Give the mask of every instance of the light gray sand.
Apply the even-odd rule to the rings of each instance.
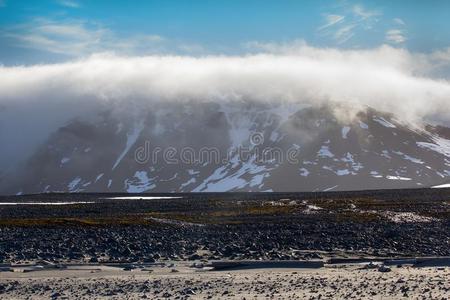
[[[450,299],[450,267],[433,268],[393,267],[390,272],[383,273],[375,269],[361,269],[361,265],[334,266],[317,269],[254,269],[227,271],[215,271],[199,270],[182,263],[174,265],[155,266],[127,271],[114,267],[96,266],[72,267],[62,270],[45,270],[26,273],[12,272],[0,272],[0,299],[143,299],[288,299],[397,299],[401,297],[408,299]]]

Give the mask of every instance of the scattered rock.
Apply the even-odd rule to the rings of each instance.
[[[384,272],[382,273],[387,272],[391,272],[391,268],[388,267],[383,265],[381,265],[378,267],[378,271],[380,272]]]

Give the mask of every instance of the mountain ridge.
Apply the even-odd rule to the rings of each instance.
[[[171,103],[162,109],[159,107],[143,111],[140,117],[119,119],[114,113],[101,113],[93,120],[76,119],[55,131],[49,138],[22,166],[15,174],[5,174],[0,191],[9,194],[59,191],[64,192],[183,192],[274,191],[283,192],[427,187],[446,183],[450,177],[450,141],[445,134],[449,128],[427,125],[421,128],[411,123],[403,122],[396,116],[367,107],[361,108],[347,107],[328,105],[317,107],[276,107],[264,104],[239,103],[230,105],[219,105],[215,103],[203,103],[177,104]],[[196,159],[184,160],[182,156],[194,155]],[[169,151],[176,152],[169,160],[166,156]],[[288,156],[293,153],[297,154],[289,161]],[[205,153],[204,149],[214,150]],[[201,161],[202,155],[207,158]]]

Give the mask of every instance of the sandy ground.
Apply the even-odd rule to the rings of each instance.
[[[380,272],[376,269],[364,269],[362,265],[336,265],[315,269],[295,268],[281,269],[271,268],[224,271],[215,271],[193,268],[185,263],[167,264],[135,269],[127,271],[122,268],[103,266],[72,266],[62,270],[45,270],[22,273],[19,268],[14,272],[0,272],[0,299],[155,299],[330,299],[396,299],[404,297],[406,299],[450,299],[450,267],[416,268],[405,266],[392,268],[390,272]]]

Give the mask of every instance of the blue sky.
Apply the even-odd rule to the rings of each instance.
[[[126,55],[176,54],[185,55],[224,54],[240,54],[255,51],[254,46],[263,43],[290,43],[296,41],[303,41],[316,47],[357,48],[369,49],[385,44],[418,52],[429,52],[449,47],[450,37],[450,1],[399,1],[306,1],[278,1],[194,0],[190,1],[176,0],[122,1],[104,0],[0,0],[0,63],[5,65],[32,64],[64,61],[101,52],[111,52]]]

